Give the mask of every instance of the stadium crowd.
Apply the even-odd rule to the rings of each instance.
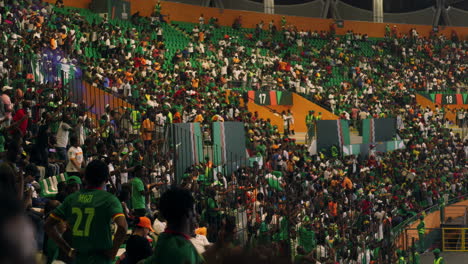
[[[189,263],[218,263],[239,260],[261,263],[290,262],[292,255],[294,263],[392,263],[407,257],[403,251],[397,256],[393,246],[393,229],[432,205],[442,206],[466,194],[468,141],[449,130],[443,107],[433,110],[417,105],[414,98],[415,91],[441,91],[460,88],[466,83],[467,41],[458,39],[455,31],[449,40],[434,33],[432,38],[419,37],[415,30],[407,34],[391,31],[385,39],[375,40],[353,31],[339,37],[332,32],[306,32],[282,21],[279,30],[272,21],[267,27],[262,20],[253,33],[243,32],[241,18],[236,19],[232,35],[214,36],[219,27],[214,17],[205,24],[203,14],[191,31],[170,23],[159,3],[151,18],[132,16],[133,27],[126,28],[106,18],[92,21],[78,11],[54,7],[38,0],[20,1],[0,1],[0,81],[1,85],[0,118],[0,190],[2,206],[1,230],[0,262],[33,263],[41,251],[47,262],[110,263],[116,257],[123,263]],[[249,99],[236,89],[241,86],[251,89],[278,89],[295,91],[328,107],[343,118],[356,121],[372,117],[395,117],[398,121],[398,132],[407,148],[385,153],[371,151],[368,157],[333,155],[327,151],[311,155],[305,145],[296,144],[294,136],[283,135],[277,127],[247,110],[244,103]],[[188,169],[178,188],[174,186],[174,163],[164,135],[165,128],[172,123],[198,122],[203,125],[205,140],[210,141],[210,123],[239,120],[245,124],[248,151],[252,162],[229,175],[215,174],[210,157]],[[102,116],[94,117],[85,103],[71,103],[71,91],[65,80],[73,77],[74,69],[81,69],[84,80],[133,104],[133,108],[115,110],[108,107]],[[169,41],[165,31],[170,27],[189,40],[187,48],[174,51],[166,47]],[[66,180],[59,183],[56,195],[45,197],[42,179],[67,173]],[[49,79],[47,73],[55,70],[58,64],[67,65],[69,74],[58,79]],[[419,243],[415,251],[422,252],[431,246]],[[417,263],[416,254],[411,254],[411,263]],[[119,250],[122,244],[126,245],[124,255]],[[128,225],[132,235],[126,236]]]

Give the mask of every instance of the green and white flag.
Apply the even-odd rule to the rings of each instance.
[[[278,191],[283,191],[283,188],[281,187],[280,178],[273,174],[267,174],[265,178],[266,178],[268,185],[272,188]]]

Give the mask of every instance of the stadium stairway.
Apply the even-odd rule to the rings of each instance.
[[[275,106],[267,106],[259,105],[253,102],[253,100],[249,100],[247,104],[248,111],[252,113],[257,112],[259,117],[265,119],[270,119],[272,125],[276,125],[278,128],[278,130],[282,132],[284,128],[283,120],[280,113],[284,110],[285,111],[286,111],[291,108],[288,106],[281,105]]]
[[[315,111],[315,116],[320,112],[322,115],[322,120],[337,120],[338,116],[335,115],[329,111],[322,107],[314,103],[299,95],[300,94],[293,93],[293,105],[288,106],[286,105],[277,105],[265,106],[259,105],[254,102],[252,98],[249,98],[249,101],[247,105],[248,110],[253,113],[257,111],[260,118],[266,119],[270,119],[272,124],[277,126],[281,133],[284,129],[283,119],[280,112],[290,110],[293,114],[295,121],[295,133],[305,133],[307,129],[305,122],[306,116],[310,110]]]

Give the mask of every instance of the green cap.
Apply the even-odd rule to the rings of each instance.
[[[67,183],[68,184],[74,184],[74,183],[78,184],[82,184],[82,183],[81,179],[77,176],[70,176],[69,178],[68,176]]]
[[[440,249],[437,248],[433,250],[433,253],[436,254],[440,254],[441,250],[440,252]]]

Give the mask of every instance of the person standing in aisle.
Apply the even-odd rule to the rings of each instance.
[[[124,241],[127,230],[127,224],[122,207],[118,199],[113,195],[103,190],[109,177],[109,172],[108,167],[103,161],[95,160],[88,165],[85,172],[86,188],[68,196],[63,203],[50,214],[45,223],[45,229],[48,236],[56,242],[60,249],[64,251],[70,258],[74,258],[76,264],[88,264],[92,263],[107,264],[113,263],[118,250]],[[57,227],[63,220],[67,222],[72,230],[72,240],[71,244],[67,243],[57,231]],[[110,221],[112,221],[117,225],[117,229],[116,234],[112,235]]]

